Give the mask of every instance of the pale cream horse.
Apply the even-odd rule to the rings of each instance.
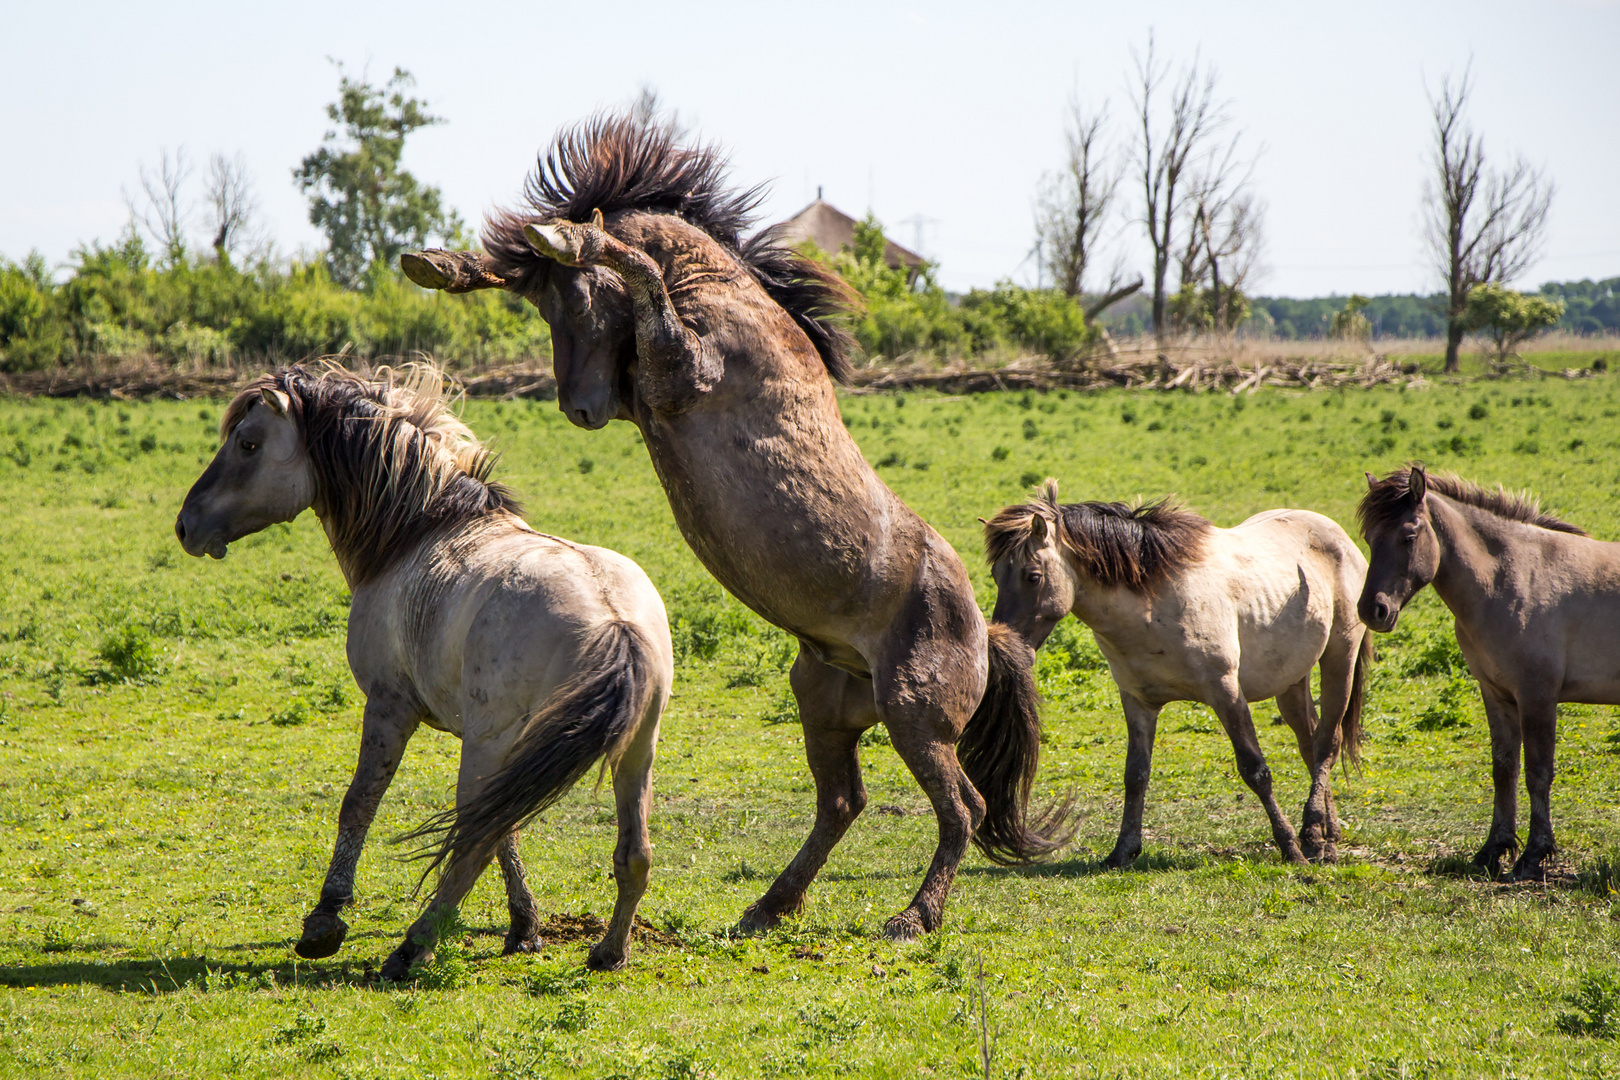
[[[999,591],[993,618],[1016,628],[1037,648],[1062,618],[1071,612],[1091,629],[1120,692],[1128,730],[1123,823],[1107,866],[1128,866],[1140,852],[1143,809],[1158,715],[1169,701],[1198,701],[1214,709],[1234,747],[1239,773],[1264,806],[1277,846],[1288,861],[1335,858],[1339,829],[1331,795],[1330,771],[1341,750],[1353,759],[1357,755],[1363,687],[1372,644],[1355,610],[1367,563],[1343,529],[1322,514],[1292,509],[1267,510],[1228,530],[1167,502],[1133,508],[1119,503],[1058,504],[1056,481],[1048,480],[1039,499],[1005,509],[985,525],[987,553]],[[1273,797],[1271,775],[1253,729],[1250,703],[1275,697],[1312,779],[1300,844]],[[1311,671],[1320,663],[1322,722],[1317,721],[1310,688]]]
[[[511,915],[506,953],[538,949],[539,920],[518,853],[518,829],[561,796],[604,754],[612,770],[619,831],[612,862],[619,896],[607,933],[589,954],[592,967],[613,968],[624,962],[633,916],[649,878],[648,809],[659,720],[671,690],[673,661],[665,608],[646,573],[621,554],[539,533],[524,523],[508,490],[488,480],[492,457],[445,407],[442,374],[425,364],[401,381],[388,372],[369,380],[336,370],[317,375],[295,367],[260,377],[231,403],[222,422],[223,446],[187,496],[175,528],[187,553],[223,558],[230,542],[312,508],[320,520],[352,593],[347,649],[351,669],[366,698],[358,764],[340,811],[338,838],[319,902],[304,924],[299,955],[319,958],[337,952],[348,929],[338,913],[352,901],[355,865],[376,809],[420,721],[463,740],[455,807],[412,835],[441,837],[431,866],[444,865],[432,901],[382,968],[384,978],[399,979],[432,948],[437,915],[461,901],[493,855],[500,857]]]

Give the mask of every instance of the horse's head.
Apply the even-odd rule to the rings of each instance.
[[[189,491],[175,523],[176,535],[189,555],[224,558],[228,543],[277,523],[290,521],[313,503],[316,491],[315,475],[296,419],[289,414],[290,400],[282,391],[266,387],[248,398],[242,417],[227,431],[217,455]]]
[[[559,407],[571,422],[586,429],[599,429],[614,419],[630,419],[629,376],[635,360],[635,328],[632,301],[620,277],[601,267],[571,267],[549,260],[529,296],[550,327]]]
[[[1357,612],[1365,625],[1379,633],[1394,630],[1403,606],[1436,576],[1440,559],[1440,544],[1426,504],[1427,478],[1423,467],[1414,464],[1406,474],[1404,485],[1398,473],[1381,480],[1367,474],[1370,490],[1359,509],[1363,534],[1370,548],[1369,565]]]
[[[985,525],[987,546],[998,594],[991,620],[1013,627],[1034,649],[1039,647],[1071,609],[1075,601],[1074,585],[1057,540],[1057,524],[1042,513],[1043,507],[1010,507]]]

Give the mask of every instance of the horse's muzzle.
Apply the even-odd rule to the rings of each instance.
[[[223,559],[226,555],[228,546],[225,540],[217,534],[205,538],[200,535],[195,523],[187,523],[187,513],[183,509],[177,516],[175,524],[175,533],[184,550],[190,555],[199,557],[205,554],[217,559]]]
[[[1392,604],[1386,596],[1378,594],[1371,597],[1363,597],[1358,604],[1358,614],[1362,621],[1368,628],[1381,633],[1390,632],[1396,627],[1400,613],[1399,606]]]

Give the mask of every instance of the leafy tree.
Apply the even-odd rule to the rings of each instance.
[[[1564,311],[1564,303],[1539,296],[1520,293],[1495,284],[1479,284],[1469,291],[1463,322],[1470,331],[1490,339],[1495,344],[1497,361],[1502,362],[1534,334],[1558,322]]]
[[[1357,294],[1353,294],[1347,298],[1344,308],[1332,315],[1329,332],[1332,337],[1344,340],[1366,341],[1371,335],[1371,322],[1362,312],[1372,303],[1368,298]]]
[[[293,177],[310,201],[310,221],[329,236],[328,264],[334,280],[351,287],[359,286],[372,266],[392,266],[403,251],[427,245],[430,237],[451,238],[463,231],[459,215],[443,206],[440,189],[421,183],[399,164],[408,134],[443,121],[427,112],[427,103],[405,93],[415,83],[409,73],[400,68],[382,88],[340,73],[340,99],[327,107],[328,117],[342,129],[327,132],[321,149],[304,158]]]

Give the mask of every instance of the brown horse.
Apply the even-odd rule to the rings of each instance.
[[[880,722],[933,805],[939,832],[934,858],[912,903],[886,923],[886,935],[905,939],[940,926],[946,896],[970,839],[997,861],[1022,862],[1046,855],[1064,839],[1061,814],[1032,823],[1025,812],[1039,752],[1031,651],[1014,632],[985,624],[958,554],[882,483],[842,424],[833,384],[847,375],[846,338],[834,320],[851,299],[838,278],[766,236],[740,239],[757,193],[730,194],[723,185],[724,159],[711,147],[679,147],[664,129],[608,117],[562,133],[529,182],[527,208],[497,215],[484,228],[488,253],[430,251],[403,259],[404,269],[418,284],[457,291],[502,286],[533,302],[551,326],[560,407],[573,422],[591,429],[621,418],[638,426],[683,534],[703,563],[734,596],[801,643],[790,677],[817,792],[816,822],[797,856],[741,919],[741,930],[766,929],[801,907],[807,888],[866,801],[857,750],[860,733]]]
[[[493,458],[445,406],[441,372],[423,364],[399,382],[386,370],[370,381],[336,369],[317,376],[297,367],[262,376],[236,397],[222,418],[222,447],[186,497],[175,526],[187,553],[224,558],[230,542],[314,508],[352,592],[347,645],[349,664],[366,698],[357,767],[339,813],[337,841],[318,903],[304,922],[298,955],[315,959],[336,953],[349,929],[339,914],[352,900],[356,864],[375,813],[414,731],[424,722],[463,739],[455,807],[413,835],[441,839],[432,864],[444,866],[432,903],[381,969],[384,978],[401,979],[432,946],[437,913],[457,905],[494,855],[504,872],[511,918],[505,952],[538,951],[539,919],[519,854],[517,829],[564,794],[599,757],[610,762],[620,830],[612,861],[619,897],[609,929],[588,959],[593,968],[614,968],[624,962],[634,911],[648,884],[650,852],[647,823],[658,724],[672,681],[672,652],[662,600],[646,575],[625,556],[538,533],[522,521],[509,491],[487,480]]]
[[[1473,861],[1494,872],[1503,854],[1517,849],[1516,796],[1521,744],[1531,809],[1529,837],[1511,872],[1515,879],[1542,879],[1545,861],[1556,849],[1550,814],[1550,792],[1555,770],[1556,706],[1560,702],[1620,705],[1620,544],[1595,541],[1579,528],[1541,512],[1535,500],[1499,489],[1487,490],[1449,474],[1429,474],[1418,464],[1377,479],[1368,473],[1369,490],[1358,509],[1362,532],[1370,547],[1371,563],[1359,604],[1360,617],[1373,631],[1390,632],[1410,598],[1430,582],[1454,617],[1457,642],[1481,691],[1491,732],[1494,814],[1488,837]]]
[[[1125,771],[1125,808],[1118,840],[1105,866],[1125,867],[1140,853],[1143,809],[1159,712],[1170,701],[1196,700],[1214,709],[1233,746],[1239,773],[1263,804],[1281,854],[1291,861],[1335,858],[1339,833],[1329,778],[1341,749],[1354,759],[1358,746],[1365,671],[1372,645],[1353,609],[1367,564],[1343,528],[1317,513],[1285,509],[1265,511],[1227,530],[1167,501],[1133,508],[1120,503],[1059,504],[1055,480],[1048,480],[1038,500],[1006,508],[985,524],[986,550],[998,588],[994,618],[1019,630],[1034,648],[1071,612],[1091,629],[1119,690],[1129,735]],[[1273,796],[1271,775],[1253,726],[1249,703],[1275,697],[1312,779],[1301,838],[1297,839]],[[1312,668],[1320,664],[1322,719],[1318,721],[1310,690]]]

